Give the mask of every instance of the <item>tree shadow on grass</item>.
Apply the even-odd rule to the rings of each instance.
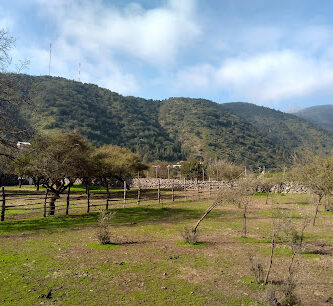
[[[110,209],[116,212],[115,216],[111,219],[111,224],[118,225],[131,225],[139,223],[149,223],[164,222],[177,223],[192,219],[194,221],[201,217],[204,212],[202,209],[180,208],[168,207],[163,208],[159,207],[148,207],[139,206],[133,207]],[[44,218],[42,217],[31,219],[16,220],[1,222],[0,225],[0,234],[5,233],[25,231],[46,230],[56,230],[64,228],[72,228],[97,224],[99,216],[99,212],[93,212],[89,214],[63,215],[49,216]],[[214,210],[206,219],[221,217],[220,216],[224,215],[224,210]]]

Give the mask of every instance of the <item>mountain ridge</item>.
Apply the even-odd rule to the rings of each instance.
[[[333,147],[333,137],[309,122],[289,114],[243,102],[225,103],[220,104],[209,100],[186,98],[171,98],[163,100],[151,100],[130,96],[123,96],[109,90],[101,88],[93,84],[86,84],[57,77],[17,75],[18,83],[25,90],[32,88],[32,101],[38,111],[33,113],[29,108],[21,110],[27,121],[40,130],[47,131],[76,129],[96,145],[113,144],[124,146],[137,153],[147,161],[158,160],[175,161],[192,157],[201,159],[224,158],[234,162],[256,167],[264,165],[268,168],[278,168],[287,163],[289,158],[294,151],[306,149],[329,155]]]

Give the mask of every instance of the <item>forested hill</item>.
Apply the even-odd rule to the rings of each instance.
[[[306,108],[299,111],[294,114],[297,116],[303,118],[310,121],[319,126],[327,130],[333,134],[333,105],[318,105],[320,106],[315,106]]]
[[[263,136],[271,141],[279,148],[286,151],[287,156],[297,149],[307,149],[319,154],[328,154],[332,153],[333,142],[332,141],[333,137],[326,131],[306,120],[300,118],[294,115],[275,110],[265,107],[255,105],[249,103],[236,102],[232,103],[226,103],[222,105],[231,112],[236,114],[246,120],[258,129]]]
[[[159,160],[175,161],[191,157],[212,158],[224,158],[255,167],[264,165],[271,168],[286,164],[293,151],[305,148],[320,152],[330,152],[333,147],[333,137],[319,128],[304,120],[288,114],[246,103],[236,103],[220,104],[203,99],[173,98],[161,101],[147,100],[134,97],[126,97],[91,84],[86,84],[61,78],[44,76],[38,77],[18,75],[19,85],[24,90],[32,88],[32,106],[21,110],[28,122],[39,129],[47,131],[76,129],[91,140],[95,145],[112,144],[124,146],[141,155],[146,161]]]

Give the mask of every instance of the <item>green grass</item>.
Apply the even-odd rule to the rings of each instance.
[[[301,201],[302,202],[298,202],[295,204],[303,206],[310,205],[310,203],[309,202]]]
[[[95,241],[94,241],[87,244],[87,247],[90,248],[98,250],[111,250],[115,248],[116,247],[118,247],[122,244],[118,243],[111,243],[113,242],[106,244],[100,244],[99,242]]]
[[[320,211],[319,213],[322,215],[329,216],[333,216],[333,211]]]
[[[267,287],[263,284],[265,283],[258,283],[254,278],[246,277],[245,276],[241,278],[241,282],[247,286],[253,289],[259,290],[263,290]]]
[[[114,209],[109,210],[116,212],[115,216],[111,221],[112,224],[135,224],[145,222],[158,222],[172,220],[173,222],[177,220],[182,221],[198,218],[203,214],[206,204],[198,202],[196,209],[192,209],[190,205],[187,205],[183,208],[171,206],[161,208],[161,205],[143,205],[139,206]],[[0,222],[0,234],[3,233],[23,231],[46,230],[53,230],[65,228],[70,228],[95,224],[97,222],[99,214],[98,212],[93,212],[88,214],[64,215],[59,215],[26,219]],[[214,218],[224,213],[222,211],[216,210],[207,217],[207,219]],[[202,206],[202,210],[197,209]]]
[[[180,233],[183,228],[193,226],[209,206],[209,201],[188,201],[165,204],[164,209],[159,205],[146,205],[111,209],[116,212],[111,221],[110,230],[113,243],[108,245],[100,245],[95,237],[98,221],[98,213],[68,215],[60,215],[8,221],[0,223],[0,305],[34,305],[38,304],[85,305],[107,304],[148,305],[261,305],[264,286],[256,283],[251,276],[248,254],[253,254],[262,264],[268,262],[270,251],[271,219],[260,215],[261,210],[250,208],[248,223],[249,237],[240,237],[242,226],[241,211],[229,206],[222,206],[212,211],[199,227],[199,242],[194,245],[183,242]],[[329,244],[332,239],[330,231],[331,217],[319,217],[316,227],[307,226],[304,238],[305,245],[310,244],[309,250],[297,255],[297,260],[302,268],[298,271],[301,280],[311,276],[311,282],[300,282],[299,289],[302,300],[315,305],[314,297],[309,293],[316,289],[323,297],[329,290],[328,286],[332,271],[329,265],[329,253],[320,255],[315,252],[322,249],[318,244],[325,243],[324,250],[329,250]],[[283,280],[292,252],[279,243],[275,250],[270,280],[278,282]],[[287,210],[296,215],[300,208],[295,205],[290,205]],[[313,208],[305,205],[300,209],[313,213]],[[52,295],[50,300],[42,297],[51,289]],[[301,200],[296,197],[294,204]],[[297,217],[294,222],[302,222]],[[321,271],[318,275],[312,271]]]
[[[274,256],[278,256],[276,257],[283,256],[288,256],[292,255],[292,251],[288,248],[280,247],[275,247],[274,252]],[[271,251],[271,248],[266,248],[261,250],[261,253],[265,255],[270,255]]]
[[[245,243],[270,243],[271,241],[272,240],[266,239],[260,239],[252,237],[235,237],[235,240],[238,241]]]

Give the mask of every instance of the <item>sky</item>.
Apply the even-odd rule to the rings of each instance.
[[[178,96],[209,99],[219,103],[239,101],[249,102],[282,110],[291,110],[314,105],[332,104],[333,90],[333,1],[329,0],[174,0],[145,0],[139,1],[113,0],[0,0],[0,28],[6,28],[16,39],[15,47],[12,51],[13,63],[26,58],[30,63],[26,73],[34,75],[49,75],[49,47],[52,42],[51,75],[78,80],[79,62],[81,66],[81,82],[93,83],[124,95],[138,96],[150,99],[163,99]]]

